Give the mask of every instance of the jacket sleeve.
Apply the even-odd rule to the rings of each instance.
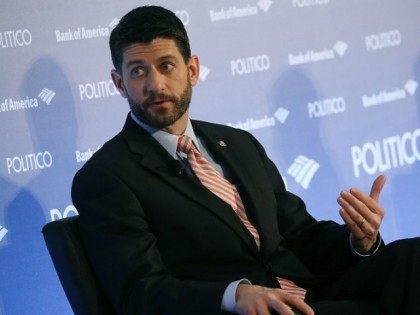
[[[305,264],[314,274],[328,274],[341,272],[349,268],[359,262],[361,258],[354,255],[350,247],[349,238],[350,232],[346,226],[338,224],[332,221],[318,221],[307,212],[306,207],[302,199],[286,190],[284,183],[277,168],[274,164],[268,157],[264,149],[261,145],[253,136],[249,134],[259,152],[264,165],[277,202],[277,217],[280,234],[285,238],[289,247]]]
[[[112,174],[102,169],[91,167],[84,167],[75,176],[72,188],[72,196],[73,202],[79,212],[82,235],[87,252],[97,278],[101,286],[119,314],[206,314],[211,315],[221,313],[221,302],[223,294],[229,282],[211,282],[187,281],[174,278],[162,261],[156,245],[157,240],[149,229],[146,216],[140,202],[126,184]]]

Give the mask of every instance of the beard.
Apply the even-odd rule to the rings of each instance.
[[[141,102],[136,102],[129,96],[127,97],[130,108],[135,117],[147,124],[156,128],[161,129],[169,126],[175,123],[188,110],[192,94],[192,88],[189,79],[180,97],[176,97],[165,93],[151,93],[145,101]],[[156,101],[170,101],[174,105],[168,109],[164,108],[152,109],[152,103]]]

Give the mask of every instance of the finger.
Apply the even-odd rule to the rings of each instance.
[[[256,314],[259,315],[269,315],[271,314],[267,304],[265,303],[259,303],[258,305],[257,303],[256,310]]]
[[[351,217],[355,222],[360,223],[364,220],[368,221],[373,220],[375,216],[366,205],[355,197],[350,193],[344,190],[340,195],[340,196],[337,200],[339,204]]]
[[[307,304],[305,303],[303,299],[293,295],[288,295],[286,298],[286,303],[294,309],[298,310],[304,314],[309,314],[307,315],[314,314],[314,313],[313,309]]]
[[[379,229],[380,224],[381,220],[380,216],[376,215],[369,210],[364,204],[358,201],[354,201],[354,203],[358,208],[353,207],[353,205],[349,204],[346,199],[340,197],[339,202],[346,214],[348,214],[351,220],[346,222],[354,233],[356,234],[355,236],[359,238],[365,236],[374,236]]]
[[[356,189],[352,189],[351,193],[344,191],[342,192],[338,201],[341,206],[345,208],[349,208],[350,211],[355,210],[359,215],[352,216],[355,221],[360,223],[364,219],[375,226],[380,223],[384,215],[384,211],[382,207],[378,203],[368,196]],[[359,220],[357,216],[360,216]]]
[[[372,185],[370,193],[370,197],[377,201],[379,200],[379,198],[381,191],[385,184],[386,180],[386,176],[384,175],[379,175],[375,180]]]
[[[294,315],[294,313],[291,308],[286,303],[285,305],[286,298],[288,294],[283,291],[285,290],[279,289],[273,289],[275,290],[271,290],[270,294],[267,296],[268,298],[267,302],[271,309],[282,315]]]
[[[345,223],[349,229],[353,234],[355,238],[360,238],[364,237],[364,233],[360,228],[358,224],[358,223],[353,220],[352,219],[344,209],[340,209],[339,212],[340,215]]]
[[[276,311],[278,314],[285,315],[294,315],[294,313],[292,309],[289,306],[277,299],[276,299],[269,303],[272,310]]]
[[[378,201],[356,188],[352,188],[349,193],[369,208],[370,211],[381,216],[382,218],[384,215],[384,210],[382,206],[378,203]]]

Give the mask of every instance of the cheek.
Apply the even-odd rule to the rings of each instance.
[[[190,80],[189,77],[182,75],[181,75],[177,77],[170,83],[172,83],[169,88],[172,87],[173,91],[177,93],[178,95],[182,93],[187,85],[192,85]]]
[[[139,82],[127,82],[125,86],[125,90],[128,97],[132,98],[134,100],[141,100],[143,97],[144,92],[143,85]]]

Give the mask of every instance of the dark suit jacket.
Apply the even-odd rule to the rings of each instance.
[[[307,288],[316,283],[317,275],[333,275],[341,272],[356,262],[349,245],[349,230],[331,221],[318,222],[308,214],[301,199],[286,191],[281,176],[256,139],[245,131],[205,122],[191,121],[196,134],[203,139],[213,157],[229,170],[238,186],[249,217],[259,231],[262,246],[259,252],[252,236],[229,206],[206,189],[195,177],[176,170],[174,160],[160,144],[128,117],[123,130],[100,149],[75,176],[72,191],[73,201],[79,212],[85,245],[101,285],[116,309],[123,314],[219,314],[224,289],[232,281],[247,277],[252,283],[274,287],[278,285],[274,276],[281,276],[292,280]],[[227,146],[221,146],[217,141],[224,141]]]

